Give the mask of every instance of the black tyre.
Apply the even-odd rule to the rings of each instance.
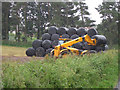
[[[98,52],[94,50],[90,50],[89,53],[96,53]]]
[[[87,33],[86,29],[82,28],[79,28],[77,31],[77,35],[81,36],[79,37],[86,35]]]
[[[61,35],[66,34],[67,30],[67,28],[63,27],[61,27],[57,30],[57,34]]]
[[[71,36],[75,34],[77,34],[77,32],[76,28],[71,27],[71,28],[68,29],[67,32],[68,35]]]
[[[92,28],[88,30],[87,33],[90,37],[91,37],[98,34],[97,30],[93,28]]]
[[[70,39],[75,39],[79,37],[77,34],[75,34],[71,36]]]
[[[38,47],[36,50],[36,56],[39,57],[44,57],[45,55],[45,51],[43,47]]]
[[[48,28],[48,32],[50,35],[55,34],[56,34],[56,33],[58,29],[57,27],[53,26],[52,26]]]
[[[44,33],[42,36],[42,40],[50,40],[51,39],[51,35],[48,33]]]
[[[35,49],[33,48],[28,48],[26,51],[26,55],[31,57],[35,55]]]
[[[45,49],[51,48],[51,41],[49,40],[44,40],[42,43],[42,47]]]
[[[53,34],[51,37],[51,39],[52,41],[57,40],[59,40],[59,35],[57,34]]]
[[[38,40],[34,40],[32,44],[32,47],[35,49],[42,46],[42,40],[36,39]]]
[[[103,35],[96,35],[92,36],[92,38],[96,38],[97,42],[96,41],[96,46],[99,46],[107,44],[107,40],[105,36]]]

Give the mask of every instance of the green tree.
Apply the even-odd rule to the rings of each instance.
[[[10,9],[11,3],[7,2],[3,2],[2,5],[2,39],[9,40],[9,34],[10,26],[9,22],[10,18],[9,20],[10,13]]]
[[[98,8],[96,8],[98,11],[102,16],[101,15],[102,21],[102,23],[98,25],[98,29],[100,33],[104,34],[107,38],[108,39],[108,43],[112,45],[113,44],[117,44],[118,42],[118,24],[119,20],[118,19],[118,15],[120,15],[119,10],[118,12],[119,9],[118,8],[120,4],[116,2],[105,2],[103,3],[101,4],[103,5],[99,5]]]

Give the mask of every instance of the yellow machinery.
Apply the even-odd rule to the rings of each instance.
[[[68,41],[64,43],[57,46],[55,46],[55,48],[51,51],[51,55],[57,58],[60,56],[66,55],[66,54],[70,53],[74,53],[78,55],[82,55],[88,51],[88,50],[81,51],[78,49],[70,47],[74,44],[78,43],[79,42],[83,42],[84,41],[88,43],[88,45],[96,45],[96,39],[91,39],[89,35],[86,34],[86,35],[82,37],[78,37],[78,38],[72,40],[70,39],[59,38],[59,40],[64,40],[62,41],[68,40]]]

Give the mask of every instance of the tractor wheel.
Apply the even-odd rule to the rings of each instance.
[[[67,49],[63,51],[59,54],[60,59],[61,58],[67,55],[67,54],[71,54],[73,53],[69,50]]]

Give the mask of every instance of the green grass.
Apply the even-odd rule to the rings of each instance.
[[[2,77],[3,83],[2,83],[4,88],[113,88],[116,86],[118,78],[118,51],[116,50],[110,50],[104,53],[103,52],[96,54],[86,55],[82,57],[80,56],[70,55],[64,58],[60,58],[56,60],[52,58],[48,57],[46,57],[43,61],[37,60],[39,61],[32,61],[25,63],[21,64],[16,62],[12,63],[3,63],[2,67],[3,71],[3,73]]]
[[[2,43],[2,45],[6,46],[10,46],[21,47],[28,47],[26,48],[31,47],[32,47],[32,42],[33,41],[29,42],[24,43],[26,42],[21,42],[11,41],[7,41],[3,40]]]

